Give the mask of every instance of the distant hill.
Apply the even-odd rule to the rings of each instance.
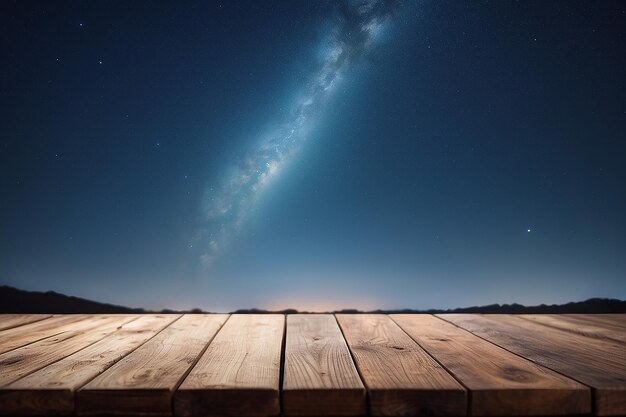
[[[97,302],[77,297],[57,293],[53,291],[43,292],[34,292],[22,290],[8,286],[0,286],[0,313],[95,313],[143,313],[147,311],[141,309],[137,309]]]
[[[387,314],[412,313],[419,314],[464,313],[489,314],[566,314],[570,313],[591,314],[626,313],[626,301],[622,300],[601,298],[592,298],[585,301],[573,302],[557,305],[547,305],[543,304],[536,306],[526,306],[519,304],[495,304],[483,306],[477,306],[449,309],[432,309],[424,310],[406,309],[384,310],[362,311],[354,309],[349,309],[334,311],[332,313],[345,314],[370,313]],[[277,311],[271,311],[255,309],[238,310],[234,313],[244,314],[257,313],[279,313],[288,314],[297,313],[298,311],[294,309],[290,309]]]
[[[91,314],[102,313],[144,313],[155,312],[139,308],[133,308],[103,303],[57,293],[53,291],[43,292],[35,292],[22,290],[8,286],[0,286],[0,313],[56,313],[60,314],[81,313]],[[386,314],[397,313],[476,313],[491,314],[500,313],[517,314],[550,313],[560,314],[569,313],[626,313],[626,301],[614,299],[594,298],[585,301],[556,305],[525,306],[518,304],[498,304],[450,309],[415,310],[411,309],[361,311],[354,309],[339,310],[331,312],[348,314],[365,312]],[[257,309],[243,309],[233,312],[240,314],[257,314],[278,313],[282,314],[307,313],[292,309],[273,311]],[[160,313],[179,313],[183,312],[196,313],[204,312],[198,308],[187,311],[161,310]]]

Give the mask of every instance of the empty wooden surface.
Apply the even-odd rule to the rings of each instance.
[[[17,415],[16,414],[41,415],[53,413],[58,414],[71,414],[74,410],[74,394],[77,389],[84,385],[167,326],[180,316],[174,315],[144,315],[126,324],[119,329],[95,343],[6,386],[0,398],[0,408],[3,414]]]
[[[607,325],[611,325],[620,327],[626,330],[626,314],[569,314],[560,316],[572,317],[587,321],[593,322],[599,326]]]
[[[20,326],[34,322],[40,321],[51,316],[50,314],[0,314],[0,331]]]
[[[599,415],[626,415],[626,350],[622,344],[606,340],[601,340],[552,328],[512,315],[487,315],[452,314],[439,316],[508,350],[570,377],[594,389],[595,403],[595,412]]]
[[[85,322],[78,322],[74,324],[74,329],[68,329],[64,332],[15,349],[0,355],[0,387],[3,387],[23,377],[86,347],[96,342],[109,334],[114,332],[125,323],[137,318],[137,316],[113,315],[115,316],[97,316],[90,321],[91,325],[86,327]]]
[[[310,315],[288,315],[287,321],[283,389],[283,413],[287,416],[352,416],[365,414],[366,410],[365,390],[338,325],[333,314],[312,314]]]
[[[552,314],[548,315],[534,314],[518,316],[518,317],[554,328],[589,337],[601,339],[605,339],[626,344],[626,332],[623,327],[612,323],[604,323],[600,326],[596,323],[568,315],[560,315]]]
[[[39,321],[28,324],[24,326],[14,327],[0,332],[0,354],[37,341],[49,337],[62,333],[68,330],[72,330],[76,328],[73,324],[82,321],[84,325],[91,326],[91,317],[87,315],[61,315],[52,317]]]
[[[337,318],[364,382],[368,390],[371,414],[379,416],[450,415],[458,416],[466,414],[466,391],[454,378],[435,361],[386,315],[364,314],[347,315],[341,314]]]
[[[203,416],[214,415],[237,416],[272,416],[280,414],[279,391],[281,351],[284,331],[284,316],[275,314],[259,315],[232,315],[231,316],[175,394],[174,408],[177,415],[184,416]]]
[[[185,315],[170,325],[156,336],[128,355],[79,390],[76,399],[76,412],[80,415],[170,415],[172,398],[173,393],[228,317],[227,315]]]
[[[429,315],[400,314],[392,316],[393,320],[469,390],[470,398],[470,414],[477,416],[525,416],[585,414],[591,412],[590,389],[553,371],[518,356],[478,337],[467,331],[436,317]]]
[[[593,412],[599,415],[626,415],[626,315],[440,315],[328,315],[248,315],[131,315],[0,315],[0,347],[6,349],[0,356],[0,415],[109,415],[245,416],[402,415],[544,416]]]

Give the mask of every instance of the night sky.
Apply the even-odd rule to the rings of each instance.
[[[0,283],[38,292],[50,290],[132,307],[221,310],[254,307],[324,310],[342,308],[443,308],[496,303],[559,303],[597,297],[626,297],[626,2],[512,1],[476,2],[367,0],[343,3],[316,1],[74,1],[19,1],[1,2],[0,131]]]

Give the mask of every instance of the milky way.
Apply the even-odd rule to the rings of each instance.
[[[202,208],[203,220],[192,245],[200,250],[200,259],[203,264],[210,264],[231,236],[238,231],[257,197],[288,162],[308,136],[311,128],[319,117],[327,108],[328,98],[345,75],[371,47],[377,35],[397,5],[397,1],[372,0],[346,4],[341,6],[329,38],[325,40],[325,53],[318,66],[312,72],[303,86],[300,96],[291,106],[289,117],[278,126],[258,140],[256,145],[245,154],[225,178],[221,186],[216,187],[212,185],[206,188]]]

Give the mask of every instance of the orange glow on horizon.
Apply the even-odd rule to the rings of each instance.
[[[260,307],[267,310],[276,311],[288,309],[295,309],[302,312],[327,312],[346,309],[357,309],[363,311],[375,310],[384,307],[380,301],[371,297],[355,296],[349,296],[344,298],[322,299],[313,296],[305,298],[297,297],[291,297],[287,296],[279,299],[268,301],[270,302]]]

